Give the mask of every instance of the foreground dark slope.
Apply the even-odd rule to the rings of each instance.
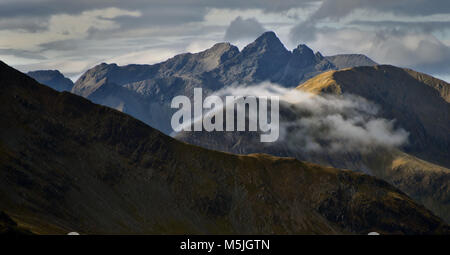
[[[28,235],[32,234],[30,231],[22,227],[19,227],[17,223],[8,215],[0,210],[0,236],[5,236],[5,235],[9,236],[13,235]]]
[[[244,132],[235,132],[231,133],[219,132],[183,132],[176,136],[177,139],[209,149],[240,154],[259,153],[266,153],[277,156],[286,157],[294,157],[297,159],[354,171],[362,171],[375,176],[386,181],[407,194],[417,202],[424,205],[446,221],[450,223],[450,169],[439,166],[419,159],[396,149],[380,148],[376,148],[372,151],[363,153],[357,152],[330,153],[312,152],[304,151],[300,144],[296,147],[282,142],[271,144],[261,144],[259,134]]]
[[[0,98],[2,102],[0,112],[0,208],[22,227],[37,233],[65,233],[69,231],[84,233],[331,233],[366,233],[370,231],[385,233],[448,233],[448,226],[430,212],[385,182],[366,175],[324,167],[287,158],[279,158],[266,155],[240,156],[212,151],[182,143],[170,138],[123,113],[94,104],[80,97],[67,93],[60,93],[39,84],[30,78],[0,62]]]

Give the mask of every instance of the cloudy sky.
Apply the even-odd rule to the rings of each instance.
[[[314,50],[326,55],[342,53],[363,53],[380,63],[392,64],[406,67],[432,74],[450,82],[450,0],[287,0],[283,1],[261,0],[126,0],[0,0],[0,60],[23,71],[42,69],[58,69],[74,80],[85,70],[101,62],[114,62],[122,65],[132,63],[156,63],[181,52],[197,52],[212,46],[216,42],[228,41],[241,48],[253,40],[264,31],[273,30],[289,50],[304,42]]]

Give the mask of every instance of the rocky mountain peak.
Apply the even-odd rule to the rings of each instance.
[[[267,31],[260,35],[255,41],[256,42],[274,42],[279,41],[278,37],[276,35],[273,31]]]
[[[312,58],[314,55],[314,54],[313,50],[306,45],[304,44],[300,44],[293,50],[293,54],[296,55],[300,55],[308,58]]]
[[[104,62],[94,67],[93,70],[99,71],[103,70],[107,70],[111,69],[118,66],[116,65],[118,64],[113,63],[109,64]]]
[[[106,83],[106,78],[110,72],[119,67],[115,64],[102,63],[89,70],[80,77],[76,82],[72,89],[72,93],[73,93],[87,97],[93,92]]]
[[[278,55],[283,55],[288,56],[289,52],[274,32],[270,31],[264,33],[260,36],[252,43],[248,45],[243,49],[243,53],[256,51],[261,53],[266,52],[274,53],[278,53]]]
[[[215,67],[219,64],[239,54],[239,49],[235,46],[227,42],[223,43],[217,43],[210,48],[206,50],[199,53],[198,54],[201,58],[205,59],[207,58],[212,59],[216,62],[216,66],[213,67]]]
[[[316,63],[316,56],[313,51],[314,50],[310,49],[307,45],[301,44],[294,49],[292,53],[292,57],[290,63],[291,66],[295,68],[301,68],[312,65]]]
[[[316,52],[315,55],[318,60],[323,60],[325,58],[320,52]]]
[[[237,49],[238,53],[239,51],[236,46],[233,45],[227,42],[223,42],[221,43],[217,43],[215,44],[210,48],[204,51],[207,52],[223,52],[221,53],[231,50],[235,51],[233,50]]]

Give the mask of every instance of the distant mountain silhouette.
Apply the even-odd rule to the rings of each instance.
[[[71,91],[74,84],[71,80],[67,78],[57,70],[39,70],[35,71],[31,71],[26,74],[31,77],[40,83],[48,86],[58,91]]]
[[[363,66],[373,66],[378,64],[371,59],[364,55],[360,54],[338,54],[340,55],[328,56],[325,58],[332,63],[337,69],[341,69],[354,67]]]

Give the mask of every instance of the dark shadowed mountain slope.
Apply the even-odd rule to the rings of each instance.
[[[177,55],[163,62],[152,65],[134,65],[120,66],[103,63],[89,70],[78,79],[73,88],[72,92],[88,99],[91,92],[97,90],[100,81],[106,78],[110,82],[126,88],[143,96],[146,102],[146,106],[138,106],[138,108],[150,108],[152,112],[158,116],[150,118],[134,114],[141,111],[133,106],[125,104],[125,112],[168,134],[172,132],[170,125],[170,116],[173,111],[170,108],[170,102],[173,97],[180,95],[192,96],[193,88],[202,88],[205,95],[234,84],[252,84],[267,81],[275,82],[287,87],[295,87],[300,83],[324,71],[338,69],[335,65],[319,53],[315,53],[305,45],[300,45],[292,51],[287,50],[282,43],[273,32],[266,32],[259,37],[241,51],[236,47],[228,43],[218,43],[211,48],[201,52],[192,54],[188,53]],[[109,93],[97,95],[95,100],[91,98],[96,103],[109,106],[108,102]],[[345,60],[348,65],[362,62],[351,58],[361,59],[361,55],[346,55]],[[120,92],[116,92],[114,96],[120,98]]]
[[[57,70],[40,70],[36,71],[31,71],[27,73],[27,75],[33,78],[40,83],[48,86],[58,91],[71,91],[72,88],[74,84],[71,80],[67,78]]]
[[[387,183],[369,176],[298,161],[291,158],[280,158],[260,154],[241,156],[211,151],[176,141],[129,116],[112,109],[96,105],[78,96],[68,93],[60,93],[39,84],[30,78],[4,64],[0,63],[0,133],[0,208],[18,223],[35,233],[66,233],[73,230],[82,233],[316,233],[366,233],[370,231],[385,233],[448,233],[448,226],[430,212]]]
[[[328,56],[325,58],[329,61],[335,66],[339,69],[349,68],[353,67],[364,66],[372,66],[377,65],[377,63],[373,61],[373,60],[366,56],[361,54],[337,54],[339,55]]]
[[[414,71],[410,69],[403,69],[408,73],[412,76],[412,77],[420,82],[429,86],[437,90],[442,98],[448,103],[450,103],[450,87],[448,83],[442,80],[438,79],[426,74]]]
[[[313,152],[305,150],[302,143],[296,143],[295,132],[289,135],[293,136],[289,142],[283,141],[270,144],[260,143],[260,133],[240,132],[183,132],[177,134],[176,138],[183,141],[209,149],[239,154],[266,153],[277,156],[288,157],[294,157],[299,160],[303,160],[358,172],[362,171],[386,181],[409,195],[417,202],[423,205],[450,223],[450,169],[421,160],[396,149],[376,148],[369,152]]]
[[[448,95],[450,84],[422,73],[387,65],[369,67],[359,67],[337,71],[332,71],[321,74],[300,85],[297,89],[308,92],[323,94],[343,94],[348,93],[361,96],[381,106],[380,116],[389,119],[395,119],[397,124],[409,132],[409,144],[403,149],[408,153],[420,158],[445,167],[450,168],[450,105]]]
[[[170,130],[171,126],[167,121],[167,119],[172,113],[171,109],[166,105],[159,104],[157,100],[149,100],[139,93],[116,84],[112,82],[106,77],[98,81],[94,80],[90,83],[89,90],[84,91],[86,98],[94,102],[102,101],[102,105],[110,107],[133,116],[146,123],[161,123],[157,126],[164,130]]]
[[[0,236],[12,236],[25,235],[29,235],[33,233],[23,227],[20,227],[18,223],[14,221],[11,217],[2,211],[0,211]]]

